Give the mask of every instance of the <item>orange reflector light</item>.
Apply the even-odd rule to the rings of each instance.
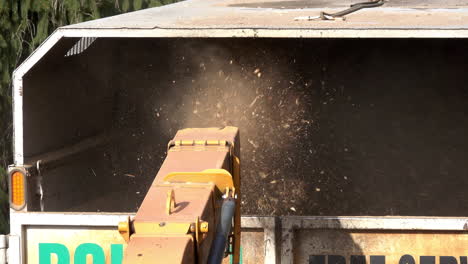
[[[20,210],[25,204],[25,175],[20,171],[13,171],[11,174],[10,189],[11,205],[13,209]]]

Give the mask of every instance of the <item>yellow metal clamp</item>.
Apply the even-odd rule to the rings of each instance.
[[[235,187],[227,187],[225,190],[225,194],[224,198],[232,197],[230,198],[236,198]]]
[[[128,242],[130,238],[130,227],[131,223],[130,221],[130,217],[127,217],[127,220],[122,222],[119,222],[118,225],[118,230],[119,232],[126,242]]]
[[[174,210],[176,206],[175,195],[174,191],[172,188],[171,190],[167,192],[166,207],[166,211],[167,215],[170,215],[172,210],[173,208]]]
[[[233,178],[229,172],[223,169],[209,169],[199,172],[174,172],[169,174],[164,177],[164,182],[175,183],[211,183],[215,184],[219,191],[222,193],[227,189],[225,188],[230,188],[234,187],[234,183]]]

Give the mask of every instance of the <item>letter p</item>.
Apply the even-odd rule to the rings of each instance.
[[[40,243],[39,246],[39,264],[51,264],[51,255],[54,254],[56,255],[58,260],[57,264],[69,264],[70,262],[70,255],[68,250],[64,245],[57,243]]]

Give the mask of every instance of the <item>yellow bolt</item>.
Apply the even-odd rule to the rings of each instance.
[[[200,225],[200,232],[204,233],[208,232],[208,222],[202,222]]]
[[[128,222],[119,222],[118,225],[118,230],[121,234],[124,233],[129,233],[129,227]]]

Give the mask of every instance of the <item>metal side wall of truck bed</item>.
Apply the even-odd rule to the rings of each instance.
[[[468,253],[468,218],[389,217],[270,217],[244,216],[242,220],[242,263],[249,264],[257,263],[274,264],[310,263],[319,264],[336,262],[341,264],[372,263],[370,264],[397,263],[403,261],[414,263],[465,264]],[[62,213],[17,213],[12,215],[15,224],[11,234],[18,239],[16,244],[10,244],[9,255],[9,263],[38,263],[39,254],[51,254],[42,250],[39,245],[60,245],[67,250],[69,259],[73,259],[76,249],[85,244],[94,244],[104,252],[106,263],[115,264],[125,247],[125,243],[117,231],[117,223],[125,219],[129,214],[84,214]],[[59,259],[65,257],[58,254]],[[225,263],[229,263],[229,259],[225,259]]]

